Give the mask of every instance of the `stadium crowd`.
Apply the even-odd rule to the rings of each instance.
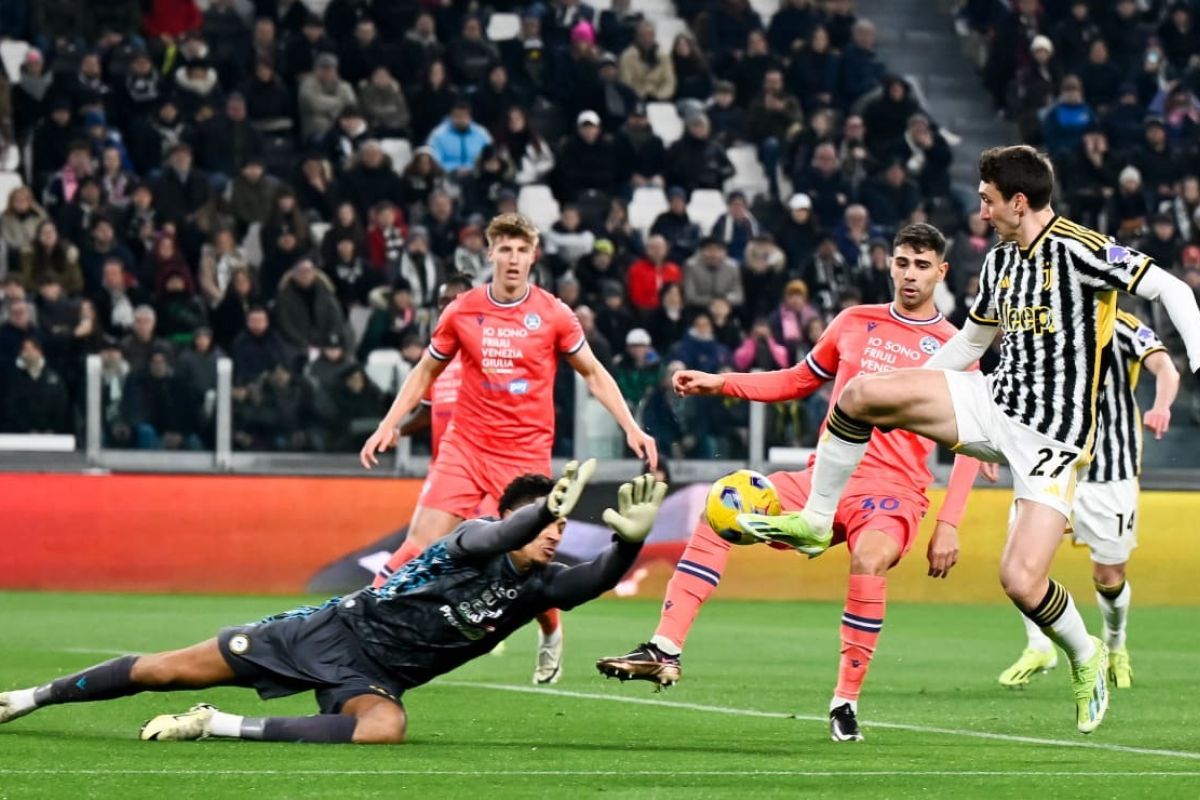
[[[1179,0],[1115,0],[1109,3],[1080,0],[965,0],[960,11],[960,30],[967,38],[981,68],[983,80],[998,112],[1017,125],[1022,140],[1045,149],[1055,162],[1060,187],[1056,209],[1145,252],[1200,293],[1200,30],[1197,26],[1200,2]],[[1173,354],[1182,355],[1182,343],[1160,306],[1139,305],[1135,310],[1151,320]]]
[[[479,284],[489,277],[483,228],[494,213],[519,210],[547,220],[535,281],[575,309],[593,347],[665,454],[696,457],[745,455],[747,409],[716,398],[677,399],[668,389],[673,370],[772,369],[797,363],[841,307],[890,300],[889,234],[907,221],[929,220],[952,236],[950,281],[938,304],[957,323],[965,313],[991,232],[950,184],[950,144],[908,84],[879,60],[874,25],[857,15],[853,0],[787,0],[765,21],[746,0],[678,0],[647,5],[615,0],[602,12],[583,2],[420,3],[415,0],[211,0],[203,10],[194,0],[6,0],[0,4],[0,30],[7,43],[28,42],[16,76],[0,76],[0,205],[0,426],[10,431],[78,431],[82,423],[83,359],[101,355],[104,444],[115,447],[192,448],[211,446],[217,357],[232,358],[235,444],[244,449],[356,451],[396,387],[376,384],[364,369],[375,352],[415,364],[436,319],[438,286],[454,271]],[[961,26],[978,40],[982,71],[998,107],[1055,154],[1075,217],[1130,238],[1200,287],[1197,49],[1190,8],[1117,2],[1111,16],[1082,3],[967,1]],[[772,440],[811,442],[825,409],[820,396],[771,411]],[[569,452],[573,398],[569,370],[561,370],[559,452]],[[651,195],[662,207],[646,224],[631,221],[631,202]],[[699,225],[696,202],[722,193],[715,221]],[[729,156],[750,146],[755,170]],[[491,42],[497,16],[516,23]],[[654,115],[666,105],[678,131]]]

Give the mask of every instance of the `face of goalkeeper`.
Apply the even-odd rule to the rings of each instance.
[[[543,567],[551,563],[562,538],[566,525],[566,519],[559,519],[546,527],[531,541],[523,547],[510,553],[510,557],[515,567],[522,572],[534,566]],[[511,509],[503,513],[505,517],[513,513]]]

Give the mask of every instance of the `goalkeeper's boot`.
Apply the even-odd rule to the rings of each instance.
[[[640,645],[632,651],[624,655],[599,659],[596,663],[597,670],[606,677],[617,678],[623,682],[627,680],[646,680],[657,684],[660,689],[674,685],[681,679],[681,663],[680,656],[666,654],[652,643],[648,642]]]
[[[174,715],[159,715],[144,723],[141,729],[139,739],[147,741],[181,741],[201,739],[210,735],[210,724],[213,715],[217,710],[213,705],[201,703],[195,705],[186,713]]]
[[[534,685],[545,685],[557,683],[561,675],[561,669],[563,654],[563,632],[561,624],[553,633],[548,636],[539,629],[537,654],[533,681]]]
[[[1082,733],[1091,733],[1100,725],[1108,708],[1109,698],[1107,683],[1108,661],[1108,649],[1104,642],[1095,637],[1091,637],[1095,648],[1092,656],[1085,664],[1072,664],[1071,677],[1075,702],[1077,710],[1077,729]]]
[[[849,703],[844,703],[830,711],[830,727],[831,739],[836,742],[863,741],[864,737],[859,727],[855,711]]]
[[[1132,687],[1133,675],[1129,653],[1125,647],[1109,650],[1108,673],[1108,681],[1118,689],[1127,689]]]
[[[778,515],[739,514],[736,519],[738,528],[744,533],[754,537],[762,542],[784,544],[812,558],[818,556],[828,548],[832,539],[832,530],[828,528],[821,530],[804,517],[802,512],[790,512]]]
[[[35,711],[39,707],[32,701],[32,690],[23,690],[8,692],[0,692],[0,724],[12,721]]]
[[[1017,688],[1027,686],[1033,677],[1053,669],[1057,666],[1057,655],[1055,649],[1045,650],[1026,648],[1015,662],[1001,673],[998,680],[1001,685],[1011,688]]]

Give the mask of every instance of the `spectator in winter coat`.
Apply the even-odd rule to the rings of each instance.
[[[427,145],[431,147],[438,162],[449,172],[464,175],[472,170],[483,148],[491,143],[492,139],[487,130],[472,120],[471,106],[469,102],[463,100],[455,103],[448,118],[435,128],[429,135]]]
[[[298,93],[301,133],[307,139],[314,139],[323,135],[333,126],[339,114],[347,107],[358,103],[352,86],[338,76],[338,57],[330,53],[322,53],[315,60],[313,73],[306,76],[301,80]]]
[[[584,110],[577,115],[575,130],[564,139],[557,152],[554,183],[556,195],[562,203],[573,201],[585,190],[593,189],[611,196],[615,191],[621,170],[617,160],[617,150],[611,137],[603,132],[599,115],[593,110]]]
[[[332,335],[337,334],[349,341],[351,337],[332,283],[329,278],[319,271],[310,259],[303,258],[283,277],[276,297],[275,312],[281,333],[288,342],[301,349],[318,347]]]
[[[384,202],[399,205],[403,203],[405,194],[403,181],[394,171],[389,157],[384,153],[378,141],[369,138],[361,145],[353,166],[344,173],[341,183],[343,197],[354,205],[360,216],[366,217],[371,209]]]
[[[677,264],[687,260],[698,246],[702,233],[699,226],[690,219],[687,212],[687,192],[681,187],[672,187],[667,191],[668,209],[660,214],[655,220],[650,233],[663,236],[670,245],[669,258]]]
[[[707,372],[716,373],[728,366],[730,356],[728,348],[716,341],[712,321],[707,312],[703,311],[695,316],[689,329],[675,349],[673,355],[686,364],[688,368]]]
[[[648,101],[669,101],[675,97],[676,81],[672,60],[658,45],[653,21],[644,20],[637,26],[634,42],[620,54],[619,73],[621,82],[627,85],[641,98]]]
[[[391,74],[386,66],[375,66],[369,78],[358,83],[358,97],[360,105],[369,125],[381,136],[390,137],[406,136],[409,130],[411,115],[407,101],[398,81]]]
[[[665,178],[668,185],[680,185],[690,192],[698,188],[721,189],[725,180],[732,176],[735,171],[724,150],[711,136],[710,124],[706,115],[697,113],[686,119],[684,136],[668,148]]]
[[[684,264],[682,288],[685,300],[689,307],[706,308],[715,297],[724,297],[736,309],[742,305],[744,297],[739,268],[736,262],[728,257],[725,243],[718,238],[710,237],[701,242],[698,252]]]
[[[788,351],[788,364],[794,364],[800,359],[802,350],[807,344],[804,331],[811,320],[820,318],[820,313],[810,301],[808,285],[801,279],[793,279],[785,287],[783,299],[767,319],[773,341],[778,342]]]
[[[15,367],[9,374],[3,405],[3,413],[0,417],[0,429],[16,433],[67,433],[70,429],[68,391],[62,377],[49,366],[44,355],[43,346],[35,336],[28,336],[21,344]]]
[[[235,338],[231,347],[231,357],[234,369],[233,382],[234,387],[244,387],[258,380],[260,376],[282,365],[286,365],[291,357],[291,350],[283,339],[271,326],[268,312],[261,306],[251,306],[245,316],[245,329]]]
[[[653,347],[650,333],[642,328],[634,328],[626,336],[624,353],[616,359],[613,374],[623,397],[632,408],[636,409],[647,396],[652,388],[658,384],[662,373],[662,361]]]
[[[679,283],[683,277],[682,271],[678,265],[669,259],[669,246],[667,240],[661,235],[653,235],[646,241],[646,254],[631,265],[626,278],[629,291],[629,300],[631,308],[644,319],[659,308],[661,288],[670,283]]]
[[[773,370],[784,369],[794,363],[786,346],[776,340],[767,321],[759,318],[754,324],[749,335],[732,354],[732,363],[735,370],[742,372],[757,370]]]
[[[742,259],[746,246],[750,240],[759,234],[760,228],[758,221],[749,210],[747,200],[744,193],[739,190],[730,193],[727,199],[727,211],[719,216],[714,223],[711,234],[725,243],[729,256],[738,262]]]

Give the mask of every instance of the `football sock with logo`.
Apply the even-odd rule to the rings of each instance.
[[[415,541],[411,537],[406,539],[390,558],[385,565],[375,577],[372,586],[377,589],[384,584],[390,576],[423,551],[423,546]]]
[[[558,609],[550,609],[537,615],[536,617],[541,633],[544,637],[548,637],[555,633],[560,631],[561,627],[560,613]]]
[[[1026,615],[1022,612],[1021,617],[1025,627],[1027,636],[1027,647],[1036,650],[1043,652],[1049,652],[1053,650],[1054,644],[1046,635],[1039,626]]]
[[[1065,652],[1073,664],[1080,664],[1089,660],[1095,652],[1095,646],[1077,609],[1069,592],[1055,580],[1049,579],[1047,591],[1039,603],[1033,610],[1021,609],[1030,619],[1038,625],[1047,636]]]
[[[138,660],[137,656],[129,655],[107,661],[71,675],[60,678],[33,690],[33,700],[37,706],[76,702],[107,700],[139,693],[147,689],[133,683],[131,676],[133,665]]]
[[[887,580],[885,576],[851,574],[849,578],[847,593],[841,624],[841,654],[838,677],[832,708],[839,706],[844,702],[849,702],[855,707],[881,632],[886,608],[886,592]]]
[[[1112,649],[1124,648],[1126,641],[1126,626],[1132,591],[1128,581],[1123,581],[1119,584],[1110,586],[1095,582],[1096,595],[1104,623],[1104,634],[1107,645]]]
[[[698,522],[668,584],[658,626],[651,642],[668,655],[678,655],[682,650],[689,631],[700,609],[719,584],[729,556],[731,544],[718,536],[710,526],[703,522]]]
[[[821,436],[817,449],[815,463],[812,472],[812,489],[802,512],[805,519],[811,524],[822,529],[830,529],[842,493],[852,474],[864,456],[874,427],[849,417],[836,403],[827,418],[826,435]]]
[[[302,717],[247,717],[215,712],[209,724],[209,734],[214,737],[237,738],[279,742],[352,743],[357,720],[352,716],[333,714],[325,714]]]

